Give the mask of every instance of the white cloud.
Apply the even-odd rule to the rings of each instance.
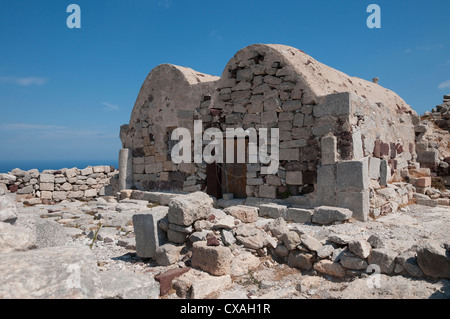
[[[209,35],[211,37],[219,40],[223,40],[223,39],[218,30],[212,30]]]
[[[106,102],[101,103],[105,106],[106,106],[105,111],[113,111],[113,110],[117,111],[119,110],[119,106],[111,104],[107,102]]]
[[[441,49],[445,46],[444,45],[442,42],[441,44],[433,45],[429,45],[419,46],[415,48],[419,51],[429,51],[434,50]]]
[[[0,84],[6,83],[11,84],[16,84],[22,86],[26,86],[35,85],[40,86],[45,84],[48,82],[48,78],[29,76],[31,77],[19,77],[4,76],[0,77]]]
[[[441,89],[445,89],[450,88],[450,80],[446,80],[448,81],[445,81],[439,84],[438,88]]]
[[[172,6],[172,0],[161,0],[158,2],[158,6],[160,6],[168,9],[169,8]]]

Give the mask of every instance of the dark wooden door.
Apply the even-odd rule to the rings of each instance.
[[[232,140],[228,139],[225,139],[225,143],[229,141],[234,144],[234,163],[225,163],[221,164],[221,168],[222,174],[221,178],[222,190],[223,193],[233,193],[235,198],[246,198],[246,180],[247,168],[246,163],[237,163],[237,145],[238,147],[237,139]],[[248,139],[245,139],[245,144],[246,162],[247,160],[247,153]],[[224,163],[227,156],[224,153]],[[224,152],[226,153],[226,147]]]

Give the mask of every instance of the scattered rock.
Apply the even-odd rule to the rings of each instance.
[[[204,299],[209,295],[213,293],[224,289],[231,285],[231,279],[230,275],[226,275],[218,277],[210,277],[206,279],[196,281],[192,283],[191,290],[192,288],[191,297],[193,299]]]
[[[156,261],[159,266],[168,266],[174,264],[178,262],[180,258],[180,253],[184,246],[176,246],[169,243],[160,246],[156,249],[154,257]]]
[[[310,250],[316,252],[321,249],[322,249],[323,245],[317,240],[314,237],[307,234],[303,234],[300,236],[302,244]]]
[[[345,269],[338,263],[335,263],[329,260],[321,260],[314,264],[314,269],[320,273],[333,276],[336,277],[344,277],[346,273]]]
[[[180,195],[171,199],[169,203],[169,207],[168,214],[169,222],[175,224],[183,226],[190,226],[197,220],[205,218],[210,213],[213,206],[213,201],[211,197],[205,193],[201,192],[197,192],[186,195]]]
[[[105,299],[158,299],[160,290],[159,284],[154,279],[144,275],[125,270],[112,270],[99,273],[103,288],[100,298]]]
[[[435,242],[428,242],[421,245],[417,248],[417,260],[418,264],[425,275],[436,278],[450,278],[450,254],[443,248]]]
[[[267,229],[267,230],[271,232],[274,237],[278,238],[285,233],[286,233],[289,231],[287,227],[287,225],[285,221],[282,217],[279,217],[268,224]]]
[[[230,273],[230,269],[231,263],[233,256],[229,248],[221,246],[213,247],[207,246],[206,242],[197,242],[193,244],[192,257],[192,266],[197,267],[215,276],[219,276],[226,275]]]
[[[297,250],[289,252],[288,260],[287,262],[288,266],[295,268],[298,268],[302,270],[311,270],[313,266],[314,261],[314,257],[312,254],[303,252]]]
[[[237,205],[239,206],[232,206],[224,209],[224,212],[238,219],[244,223],[252,223],[256,221],[258,217],[258,209],[254,207],[241,205]]]
[[[323,245],[322,248],[318,249],[317,252],[317,257],[323,259],[323,258],[327,258],[332,255],[334,251],[334,247],[331,245]]]
[[[220,242],[219,241],[215,235],[211,233],[212,234],[208,234],[206,238],[207,246],[220,246]]]
[[[36,239],[33,233],[29,230],[18,226],[14,226],[7,223],[0,222],[0,253],[6,253],[18,251],[24,251],[32,249],[36,247]]]
[[[371,235],[367,240],[369,244],[370,244],[372,248],[383,248],[384,246],[383,242],[382,241],[379,236],[375,235]]]
[[[8,196],[3,194],[4,195],[0,195],[0,222],[5,222],[13,224],[17,218],[17,207],[14,201]]]
[[[373,249],[371,253],[368,258],[368,263],[377,265],[380,267],[381,273],[386,274],[390,274],[393,272],[395,265],[395,260],[397,256],[398,255],[394,252],[386,248],[379,248],[377,249]]]
[[[283,234],[280,239],[282,239],[281,240],[287,248],[289,250],[294,250],[300,243],[301,245],[301,239],[297,232],[291,231],[288,232]]]
[[[222,242],[227,246],[234,245],[232,244],[236,243],[236,239],[234,236],[232,231],[224,229],[221,230],[222,238]]]
[[[355,270],[366,270],[368,266],[367,262],[363,259],[360,258],[348,252],[343,254],[340,258],[340,262],[342,266],[348,269]]]
[[[371,245],[367,241],[360,239],[358,240],[353,240],[349,242],[349,246],[348,246],[350,251],[357,256],[363,259],[365,259],[370,255],[371,251]]]
[[[353,214],[349,209],[325,206],[321,206],[314,209],[314,213],[312,217],[312,222],[323,225],[331,224],[337,221],[343,221],[347,220],[351,218]]]
[[[198,231],[193,233],[189,236],[189,240],[193,243],[199,241],[206,241],[208,235],[213,233],[211,232],[213,231],[205,230],[203,231]]]
[[[181,276],[191,270],[191,268],[187,267],[183,268],[171,269],[155,277],[155,281],[159,282],[160,288],[159,294],[162,296],[166,295],[172,287],[172,283],[174,279]]]

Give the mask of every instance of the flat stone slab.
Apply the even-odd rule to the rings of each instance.
[[[330,224],[337,221],[343,221],[347,220],[351,218],[353,214],[349,209],[334,207],[326,206],[322,206],[314,209],[314,213],[312,217],[312,222],[323,225]]]
[[[23,252],[5,253],[1,255],[0,262],[0,297],[10,299],[90,299],[98,297],[102,288],[102,284],[99,275],[97,264],[97,260],[95,256],[88,247],[53,247]]]
[[[101,295],[102,299],[159,299],[160,284],[152,278],[142,274],[140,274],[125,270],[111,270],[99,273],[102,282],[103,288]]]

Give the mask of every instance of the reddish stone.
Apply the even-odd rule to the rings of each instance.
[[[381,141],[376,139],[374,148],[373,153],[374,153],[374,157],[381,158]]]
[[[210,112],[212,116],[217,116],[221,114],[222,112],[222,110],[220,109],[210,109]]]
[[[431,177],[422,177],[418,179],[416,185],[419,187],[430,187],[432,182]]]
[[[446,157],[444,160],[444,162],[448,163],[449,165],[450,163],[450,157]]]
[[[397,154],[402,154],[404,151],[403,146],[401,144],[397,144],[396,146],[396,150]]]
[[[216,218],[214,214],[211,214],[210,216],[209,214],[208,221],[213,222],[215,219]]]
[[[162,296],[168,293],[169,291],[172,287],[172,283],[173,279],[178,277],[189,271],[191,268],[187,267],[185,268],[181,268],[168,270],[168,271],[155,277],[155,280],[159,282],[160,284],[160,295]]]
[[[380,157],[386,156],[390,155],[389,148],[389,144],[381,142],[380,149]]]
[[[19,187],[18,185],[11,185],[8,187],[10,192],[12,193],[16,193],[18,191]]]
[[[218,239],[213,235],[209,236],[207,236],[207,246],[220,246],[220,243]]]

